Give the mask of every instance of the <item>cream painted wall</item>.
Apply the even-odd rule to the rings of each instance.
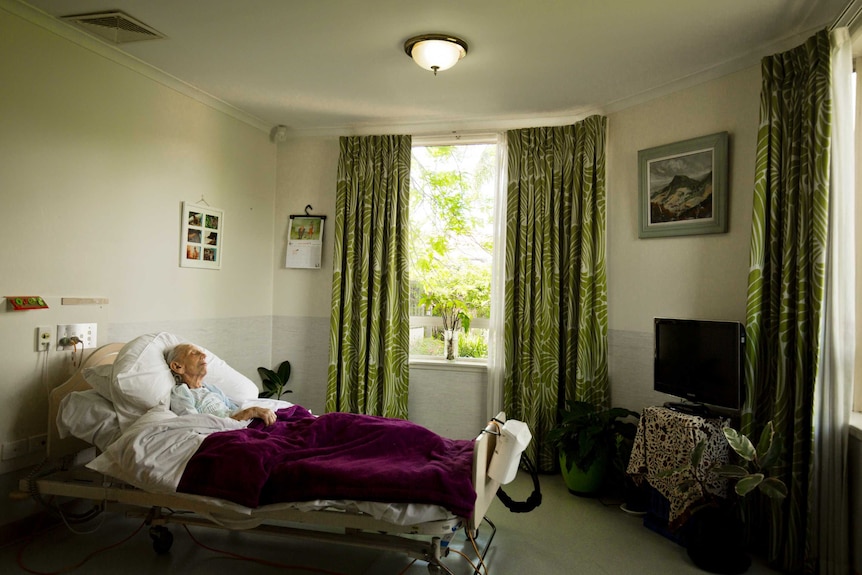
[[[255,378],[254,367],[271,361],[271,332],[276,148],[264,130],[138,71],[134,62],[123,61],[4,8],[0,10],[0,175],[0,295],[40,295],[47,299],[49,310],[14,312],[0,304],[0,443],[44,433],[46,426],[46,394],[70,373],[70,352],[35,353],[35,326],[79,322],[98,322],[100,344],[152,330],[181,330]],[[201,200],[225,211],[223,265],[219,271],[179,268],[180,202]],[[108,297],[107,306],[60,306],[60,297]],[[20,459],[0,463],[0,473],[21,465]],[[244,347],[250,340],[260,343],[254,350]]]
[[[290,138],[278,146],[277,189],[273,261],[274,277],[272,348],[274,366],[286,359],[291,362],[292,372],[289,386],[293,393],[287,398],[317,413],[324,412],[329,348],[329,323],[332,306],[331,297],[332,263],[336,175],[339,152],[339,141],[337,137],[311,138]],[[304,214],[306,205],[312,206],[308,213],[327,216],[324,226],[324,243],[320,269],[285,268],[289,215]]]
[[[753,187],[756,136],[759,114],[760,68],[756,67],[611,115],[609,119],[607,160],[608,186],[608,249],[609,321],[611,329],[651,333],[653,318],[663,316],[744,321]],[[724,234],[638,239],[638,151],[649,148],[722,131],[729,131],[729,232]]]
[[[277,316],[323,317],[328,320],[331,312],[333,231],[334,227],[336,188],[336,176],[339,153],[339,139],[335,137],[291,138],[278,145],[278,167],[277,171],[278,193],[275,212],[274,281],[274,303],[272,313]],[[289,215],[294,214],[303,214],[307,205],[313,206],[308,212],[315,215],[324,215],[328,218],[324,225],[324,246],[320,270],[285,268]]]
[[[745,321],[745,315],[756,137],[759,114],[760,68],[751,68],[608,116],[607,157],[608,217],[607,244],[608,280],[608,310],[611,348],[609,365],[614,403],[634,410],[668,401],[669,396],[652,391],[652,323],[654,317],[671,317]],[[729,230],[724,234],[638,239],[638,150],[720,132],[729,132]]]

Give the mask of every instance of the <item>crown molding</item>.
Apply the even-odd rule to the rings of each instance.
[[[271,127],[260,119],[212,95],[205,92],[186,82],[136,58],[103,41],[20,0],[0,0],[0,9],[29,22],[90,51],[211,108],[258,129],[269,133]]]

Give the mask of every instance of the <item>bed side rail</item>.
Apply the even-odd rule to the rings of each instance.
[[[488,476],[488,468],[495,449],[500,426],[507,420],[504,412],[500,412],[488,424],[475,440],[473,467],[473,483],[476,494],[476,503],[473,514],[469,519],[468,528],[474,532],[478,529],[500,486],[500,482]]]

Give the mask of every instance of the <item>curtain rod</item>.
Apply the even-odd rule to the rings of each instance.
[[[860,0],[850,0],[829,28],[830,31],[842,26],[851,27],[862,12],[862,4],[860,4]]]

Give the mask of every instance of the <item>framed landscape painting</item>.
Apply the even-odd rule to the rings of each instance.
[[[639,238],[704,234],[723,233],[727,231],[727,174],[728,132],[722,132],[701,137],[643,150],[638,152],[639,174]]]

